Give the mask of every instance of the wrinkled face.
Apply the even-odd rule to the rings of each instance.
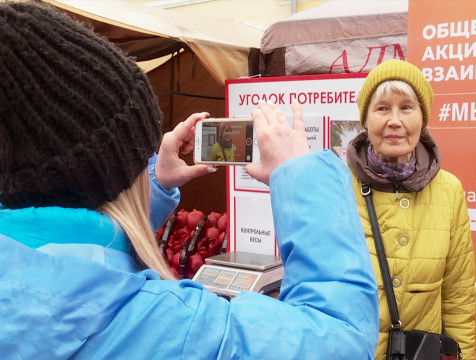
[[[390,162],[402,163],[407,162],[411,159],[411,155],[418,143],[423,126],[423,116],[422,111],[415,94],[411,91],[413,95],[391,90],[383,92],[379,97],[374,95],[370,102],[367,113],[366,122],[366,126],[369,138],[374,148],[374,152],[378,159],[386,158]]]
[[[225,127],[223,131],[223,136],[222,134],[223,138],[227,141],[230,141],[231,140],[231,136],[232,132],[231,128],[227,126],[228,127]]]

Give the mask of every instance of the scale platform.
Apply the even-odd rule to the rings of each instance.
[[[271,255],[267,255],[243,252],[231,252],[229,253],[224,253],[211,257],[205,259],[206,262],[195,275],[193,280],[198,281],[208,289],[216,294],[230,298],[236,296],[244,291],[252,291],[262,293],[267,293],[277,288],[281,285],[284,269],[280,257]]]

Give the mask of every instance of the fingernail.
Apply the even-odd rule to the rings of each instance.
[[[261,100],[258,101],[258,104],[264,104],[265,102],[265,101],[261,99]]]
[[[273,104],[275,103],[271,100],[267,100],[267,103],[269,104]]]
[[[211,115],[207,112],[203,112],[201,113],[208,116]]]
[[[209,166],[207,170],[208,172],[209,173],[213,173],[217,171],[217,168],[212,166],[210,166],[210,168]]]

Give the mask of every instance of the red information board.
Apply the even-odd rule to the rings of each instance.
[[[476,41],[476,0],[410,0],[408,18],[408,60],[420,68],[431,85],[435,94],[429,125],[429,129],[440,149],[442,156],[442,167],[457,176],[462,181],[470,214],[473,243],[476,249]]]

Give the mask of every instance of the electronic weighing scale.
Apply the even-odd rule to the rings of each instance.
[[[205,265],[204,263],[192,279],[199,282],[211,291],[219,295],[231,298],[239,294],[244,291],[252,291],[262,293],[267,293],[279,287],[283,278],[284,269],[280,257],[272,255],[267,255],[243,252],[231,252],[229,253],[224,253],[211,257],[205,259]]]

